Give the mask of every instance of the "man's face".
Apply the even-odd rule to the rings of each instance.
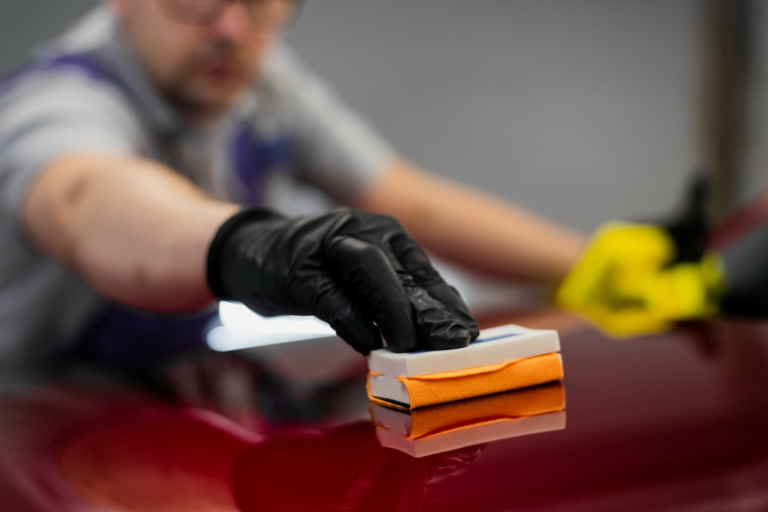
[[[211,116],[226,110],[257,77],[259,67],[268,49],[292,16],[294,5],[293,0],[253,0],[229,2],[222,0],[113,0],[130,45],[162,92],[176,104],[196,115]]]

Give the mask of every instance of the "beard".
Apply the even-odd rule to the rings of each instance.
[[[219,117],[232,108],[239,98],[257,82],[258,74],[258,60],[256,56],[242,51],[228,40],[217,40],[200,48],[185,61],[178,71],[163,87],[163,93],[170,102],[185,115],[206,120]]]

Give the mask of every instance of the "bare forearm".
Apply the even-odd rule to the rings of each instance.
[[[415,238],[427,248],[449,259],[484,273],[506,278],[549,283],[556,283],[562,280],[576,261],[583,247],[584,239],[582,235],[559,226],[511,204],[484,193],[475,191],[419,171],[403,161],[392,166],[372,191],[363,198],[361,206],[398,217]]]
[[[582,238],[522,209],[483,194],[461,191],[451,197],[447,192],[445,197],[462,208],[455,208],[448,205],[434,205],[434,211],[443,213],[434,216],[443,220],[432,223],[431,227],[416,222],[415,229],[422,233],[421,238],[424,244],[445,257],[488,274],[514,279],[550,283],[559,283],[575,263],[583,245]]]
[[[25,204],[24,215],[26,227],[33,241],[42,249],[83,277],[98,292],[116,301],[137,307],[161,311],[186,311],[201,307],[213,300],[205,280],[205,260],[208,247],[219,226],[237,210],[237,206],[211,200],[185,179],[160,165],[147,161],[118,159],[92,155],[79,155],[55,162],[33,186]]]

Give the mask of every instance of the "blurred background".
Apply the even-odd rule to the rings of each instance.
[[[308,0],[300,19],[287,36],[311,66],[334,85],[346,101],[365,114],[404,155],[431,170],[501,195],[572,227],[589,231],[608,219],[653,219],[672,212],[693,169],[703,167],[727,175],[727,202],[739,204],[768,185],[768,100],[764,78],[768,43],[760,28],[768,25],[762,2],[699,0],[456,0],[361,2],[354,0]],[[22,63],[29,48],[59,32],[97,2],[93,0],[26,0],[0,3],[0,70],[7,72]],[[730,24],[741,25],[736,38],[728,36],[728,9],[748,6],[751,12]],[[722,132],[712,128],[712,122],[737,124],[738,142],[723,140]],[[718,97],[722,91],[738,93],[736,106]]]
[[[768,7],[763,0],[307,0],[303,13],[287,37],[312,68],[334,85],[344,100],[366,116],[408,158],[437,173],[491,192],[585,232],[611,219],[661,219],[674,211],[695,169],[703,169],[718,186],[711,210],[718,217],[768,188]],[[580,510],[637,510],[644,504],[681,499],[663,510],[757,510],[768,501],[768,456],[766,452],[766,326],[741,323],[696,325],[637,343],[613,343],[569,317],[525,315],[487,316],[486,320],[560,330],[568,373],[568,428],[554,434],[495,444],[458,486],[451,483],[444,501],[459,510],[470,507],[454,497],[464,493],[479,511],[481,504],[557,502],[556,508],[581,505]],[[83,387],[53,385],[0,406],[0,509],[28,511],[26,493],[47,510],[86,510],[83,499],[139,501],[133,510],[165,510],[179,498],[179,510],[191,510],[218,489],[215,471],[221,470],[225,501],[230,500],[231,468],[222,461],[239,448],[216,417],[213,430],[200,430],[198,418],[159,403],[141,388],[119,386],[88,374]],[[366,417],[369,405],[361,384],[368,367],[338,339],[324,338],[317,342],[271,345],[230,356],[175,361],[146,382],[177,403],[210,410],[248,427],[251,443],[302,422],[334,426]],[[34,45],[60,33],[99,0],[0,0],[0,74],[21,66]],[[227,329],[217,350],[237,349],[239,331],[245,348],[257,340],[331,332],[312,324],[256,324],[245,307],[225,303],[220,311]],[[476,308],[529,299],[531,290],[498,285],[447,267],[443,268]],[[91,477],[103,494],[73,494],[60,477],[74,474]],[[73,447],[68,466],[55,466],[48,451],[63,434]],[[323,461],[347,460],[319,452]],[[349,474],[328,465],[327,475]]]

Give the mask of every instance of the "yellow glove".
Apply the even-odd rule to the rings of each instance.
[[[647,224],[609,223],[598,230],[582,257],[557,291],[556,301],[559,306],[582,314],[607,333],[619,337],[659,332],[670,328],[674,321],[706,317],[715,314],[721,279],[719,259],[714,255],[708,254],[698,262],[686,262],[670,265],[675,259],[677,251],[674,240],[665,228]]]

